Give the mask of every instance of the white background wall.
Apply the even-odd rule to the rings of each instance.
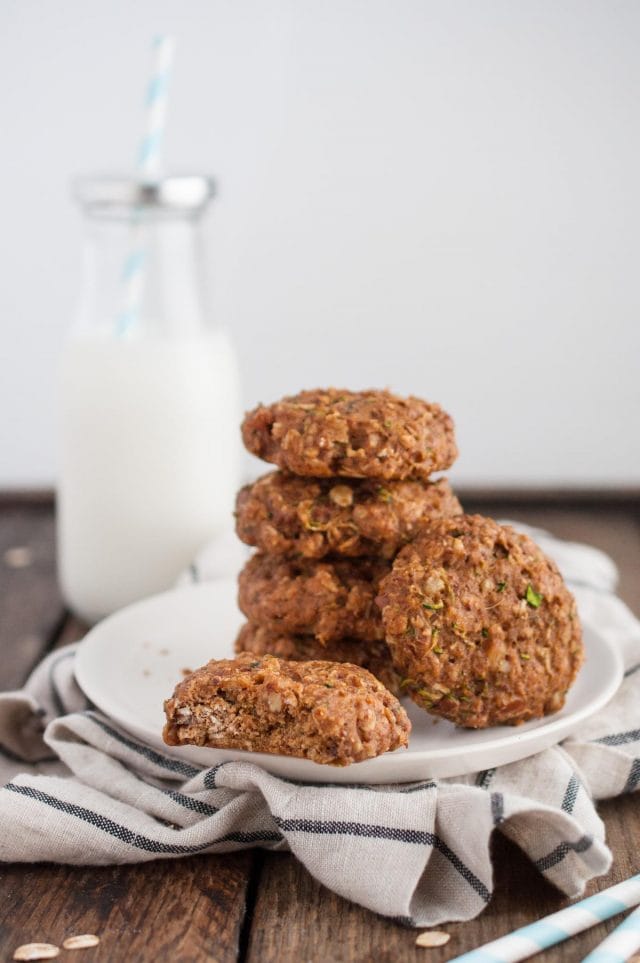
[[[179,39],[166,153],[169,170],[207,170],[218,176],[221,192],[211,216],[211,261],[216,280],[216,309],[232,326],[240,354],[246,406],[308,385],[389,386],[441,401],[456,417],[461,451],[455,478],[467,484],[636,485],[640,483],[639,387],[640,243],[640,3],[632,0],[158,0],[2,0],[0,15],[0,486],[50,484],[56,461],[55,365],[75,306],[80,270],[80,220],[67,195],[71,173],[127,169],[136,152],[152,34],[169,30]]]

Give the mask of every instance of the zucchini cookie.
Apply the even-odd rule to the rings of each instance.
[[[303,478],[278,471],[267,474],[239,491],[236,504],[236,531],[242,541],[272,555],[299,555],[316,560],[333,553],[349,557],[370,556],[390,558],[431,519],[461,514],[462,508],[446,479],[430,482],[411,480],[382,482],[372,479]]]
[[[249,621],[241,629],[236,639],[235,646],[235,653],[249,652],[257,656],[269,654],[277,657],[295,661],[323,660],[337,662],[345,662],[360,666],[373,674],[393,694],[397,696],[401,695],[400,678],[393,665],[387,644],[382,641],[363,642],[351,639],[342,639],[323,645],[313,636],[274,633]]]
[[[242,426],[243,441],[248,450],[259,457],[293,474],[320,477],[338,476],[387,480],[413,478],[427,479],[433,472],[449,468],[457,456],[452,419],[440,406],[414,397],[400,398],[387,391],[373,390],[358,392],[328,388],[303,391],[271,405],[259,406],[245,416]]]
[[[322,644],[346,638],[368,641],[384,640],[381,614],[375,602],[380,580],[390,569],[390,562],[366,558],[356,560],[344,559],[317,562],[305,559],[291,559],[257,553],[246,563],[239,576],[238,606],[249,620],[276,633],[314,635]]]
[[[459,725],[476,728],[506,723],[518,724],[559,710],[583,660],[582,634],[574,600],[555,565],[529,537],[486,517],[462,515],[452,519],[441,519],[400,551],[388,576],[382,582],[378,600],[394,665],[403,677],[403,686],[418,705]]]
[[[192,745],[288,755],[336,766],[346,766],[407,745],[410,723],[404,709],[376,678],[360,667],[323,661],[289,662],[268,656],[260,659],[246,652],[234,660],[211,661],[178,684],[172,697],[164,703],[167,721],[162,735],[168,745]]]

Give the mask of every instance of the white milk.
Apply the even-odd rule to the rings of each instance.
[[[239,386],[234,352],[224,331],[188,338],[123,338],[77,335],[69,342],[63,366],[62,403],[62,455],[58,499],[58,551],[59,575],[65,599],[74,611],[91,622],[139,598],[168,589],[205,541],[229,523],[239,479]]]

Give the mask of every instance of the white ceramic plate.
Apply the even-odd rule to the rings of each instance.
[[[292,757],[193,747],[167,747],[160,738],[164,721],[163,700],[171,694],[184,669],[195,669],[210,659],[231,657],[234,637],[243,619],[236,606],[236,583],[229,579],[174,590],[129,606],[98,624],[88,633],[78,651],[75,670],[78,683],[94,704],[133,735],[171,755],[205,766],[236,758],[256,763],[272,773],[310,782],[361,783],[407,782],[426,778],[461,775],[519,760],[559,742],[608,702],[620,685],[624,671],[619,653],[591,627],[585,626],[586,661],[561,713],[516,727],[499,727],[483,730],[464,730],[430,716],[405,699],[413,728],[408,748],[344,768],[331,767]]]

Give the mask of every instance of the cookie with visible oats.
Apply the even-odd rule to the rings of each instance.
[[[446,479],[430,482],[411,480],[382,482],[370,479],[328,479],[304,478],[275,470],[240,490],[236,503],[236,531],[241,540],[263,552],[278,555],[299,555],[317,560],[333,553],[349,557],[370,556],[390,558],[423,527],[435,518],[460,514],[462,508]]]
[[[293,474],[317,477],[334,476],[388,480],[401,480],[411,478],[427,479],[432,473],[449,468],[457,456],[452,418],[438,405],[413,397],[402,398],[383,390],[352,391],[330,388],[303,391],[270,405],[261,405],[246,415],[242,425],[242,438],[248,450],[259,457]]]
[[[240,572],[238,602],[240,609],[249,620],[276,633],[314,635],[322,644],[345,638],[373,641],[385,639],[380,611],[374,603],[380,580],[390,569],[390,562],[368,558],[353,560],[347,558],[319,561],[286,558],[259,553],[253,556]]]
[[[459,725],[476,728],[506,723],[516,724],[560,710],[583,660],[582,634],[574,600],[553,561],[547,558],[531,538],[486,517],[462,515],[454,519],[440,519],[397,555],[391,573],[382,580],[378,600],[394,665],[403,678],[403,686],[418,705]]]
[[[287,755],[335,766],[344,766],[371,758],[407,745],[410,723],[403,708],[379,681],[361,667],[324,661],[290,662],[268,656],[261,658],[246,653],[233,660],[211,661],[178,684],[173,695],[164,705],[167,720],[163,733],[164,742],[171,746],[191,745]]]
[[[387,644],[382,641],[373,641],[365,642],[349,639],[342,639],[323,645],[312,636],[275,633],[248,621],[241,629],[235,641],[235,650],[237,654],[248,652],[260,656],[267,654],[294,661],[324,660],[349,663],[363,667],[379,679],[391,693],[397,696],[401,695],[400,678],[393,665]]]

